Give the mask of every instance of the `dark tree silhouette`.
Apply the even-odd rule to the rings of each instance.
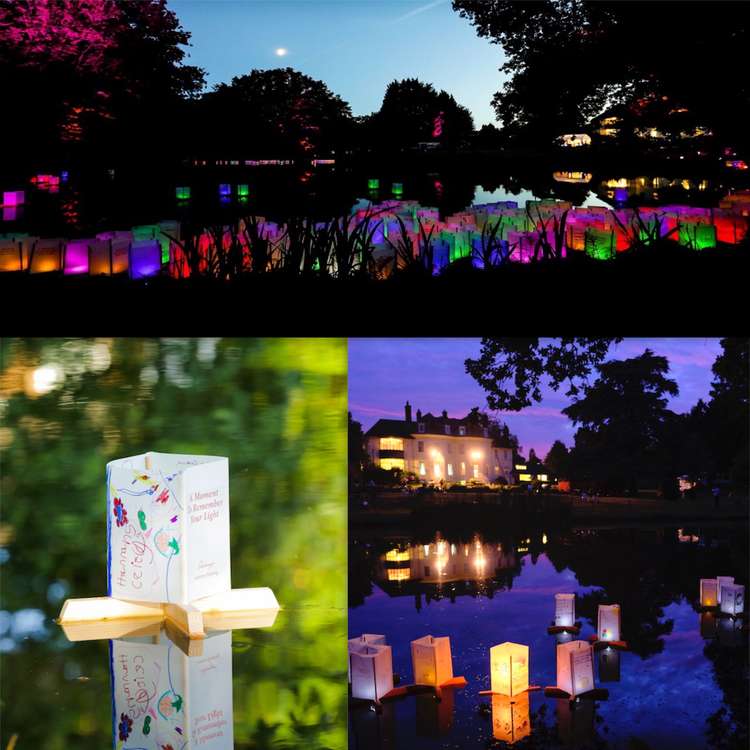
[[[549,470],[554,475],[561,478],[569,478],[570,474],[570,456],[567,448],[562,441],[556,440],[552,445],[544,460],[544,464]]]
[[[591,0],[453,0],[453,8],[474,25],[479,35],[502,45],[507,59],[501,70],[509,77],[503,89],[492,100],[499,118],[510,135],[533,142],[548,141],[563,132],[573,132],[612,104],[655,100],[665,96],[691,113],[697,122],[707,123],[729,145],[748,146],[747,118],[750,111],[750,86],[726,72],[745,68],[750,36],[747,17],[736,2],[700,1],[677,5],[666,0],[627,2]]]

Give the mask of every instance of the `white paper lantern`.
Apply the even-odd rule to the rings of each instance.
[[[386,645],[386,638],[384,635],[374,634],[363,634],[356,638],[348,639],[348,654],[349,655],[353,652],[362,650],[369,645]],[[348,677],[350,683],[351,681],[351,664],[348,656]]]
[[[572,697],[588,692],[594,688],[593,659],[593,650],[591,645],[584,641],[578,640],[565,644],[557,644],[557,686],[566,692]]]
[[[225,631],[208,634],[201,644],[200,655],[188,656],[170,640],[165,630],[155,637],[122,638],[111,642],[110,659],[114,741],[113,745],[137,748],[182,747],[186,745],[214,750],[230,750],[234,747],[231,632]]]
[[[363,649],[350,652],[352,697],[379,702],[381,698],[393,689],[393,672],[391,647],[386,645],[367,645]]]
[[[613,605],[598,605],[598,614],[597,639],[604,641],[620,641],[620,606],[616,604]]]
[[[492,725],[494,738],[511,745],[528,736],[531,732],[529,705],[529,693],[522,693],[514,697],[499,695],[492,695]]]
[[[718,605],[718,583],[717,579],[700,579],[700,602],[701,606],[714,607]]]
[[[450,637],[434,637],[429,635],[411,642],[412,658],[415,684],[438,686],[449,680],[453,677]]]
[[[723,585],[730,584],[734,584],[734,577],[724,576],[719,576],[716,578],[717,584],[717,599],[719,606],[721,603],[721,590]]]
[[[555,625],[569,627],[574,625],[575,621],[575,594],[560,593],[555,595]]]
[[[107,463],[108,549],[109,595],[115,598],[139,601],[188,604],[194,600],[231,590],[229,527],[228,459],[223,457],[149,453]]]
[[[738,615],[742,613],[744,609],[744,586],[731,583],[721,585],[721,612],[725,614],[733,615]]]

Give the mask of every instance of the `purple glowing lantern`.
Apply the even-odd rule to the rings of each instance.
[[[8,207],[15,207],[23,205],[25,201],[25,195],[24,191],[7,191],[3,193],[3,206]]]
[[[130,260],[129,265],[130,275],[132,279],[137,279],[156,275],[161,270],[161,247],[158,241],[153,239],[133,242],[130,246]]]
[[[89,272],[89,244],[94,240],[86,239],[78,239],[67,242],[64,248],[63,272],[67,275],[82,274]]]

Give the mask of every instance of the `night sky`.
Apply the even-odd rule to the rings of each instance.
[[[485,393],[465,371],[464,360],[478,357],[481,339],[349,339],[349,409],[366,431],[379,418],[404,419],[404,403],[408,398],[413,408],[438,415],[445,408],[451,417],[462,417],[474,406],[487,409]],[[626,339],[610,351],[610,359],[624,359],[639,355],[648,347],[658,355],[666,356],[670,364],[670,377],[678,383],[680,395],[670,400],[669,408],[679,413],[687,411],[701,398],[707,400],[712,379],[711,366],[722,350],[718,339],[666,339]],[[556,393],[547,387],[542,402],[522,411],[499,415],[518,437],[525,455],[531,447],[543,459],[554,440],[560,439],[569,447],[573,444],[574,426],[559,410],[569,404],[562,388]]]
[[[450,0],[167,0],[192,38],[187,62],[205,68],[209,87],[256,68],[264,69],[289,66],[321,81],[350,104],[354,115],[368,114],[379,109],[388,82],[414,76],[450,93],[473,113],[476,128],[495,119],[490,100],[504,80],[498,70],[503,63],[502,48],[478,37],[470,23],[452,10]],[[281,48],[286,54],[276,55]]]

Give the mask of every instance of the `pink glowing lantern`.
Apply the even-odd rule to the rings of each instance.
[[[573,698],[581,694],[591,691],[594,687],[593,660],[593,650],[591,645],[584,641],[579,640],[556,645],[557,663],[557,686],[569,694]]]
[[[8,207],[16,207],[24,204],[25,200],[25,195],[24,191],[7,191],[3,193],[3,206]]]
[[[65,244],[63,256],[63,268],[64,274],[69,275],[89,273],[89,244],[94,240],[85,239],[71,240]]]

